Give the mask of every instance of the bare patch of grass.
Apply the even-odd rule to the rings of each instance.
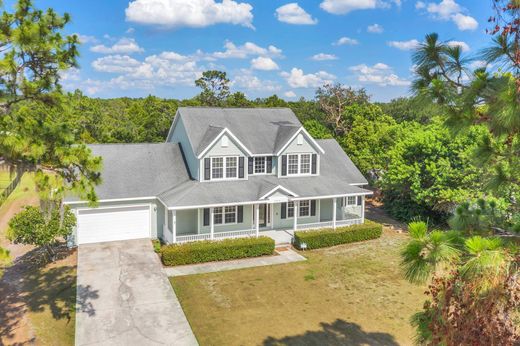
[[[424,287],[414,286],[404,280],[399,265],[399,252],[408,236],[386,231],[380,239],[359,243],[343,245],[332,248],[302,252],[309,261],[289,264],[191,276],[177,277],[170,279],[200,344],[250,345],[275,345],[284,344],[305,345],[328,344],[359,344],[382,345],[412,344],[413,330],[409,324],[409,317],[422,307]]]

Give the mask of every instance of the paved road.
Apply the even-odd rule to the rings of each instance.
[[[162,270],[160,261],[153,251],[150,240],[132,240],[83,245],[79,246],[77,286],[76,345],[197,345],[197,342],[170,284]]]

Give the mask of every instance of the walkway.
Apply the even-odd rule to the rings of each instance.
[[[304,261],[307,259],[296,252],[290,249],[281,250],[281,249],[277,251],[278,255],[243,259],[229,261],[205,263],[200,264],[169,267],[162,268],[168,277],[216,272],[255,267]]]
[[[281,230],[272,230],[260,231],[260,236],[267,236],[275,240],[275,244],[276,246],[285,245],[291,245],[292,243],[292,239],[294,235],[294,231],[292,230],[283,230],[279,229]]]
[[[198,345],[178,300],[166,276],[162,270],[158,256],[154,253],[149,239],[80,245],[78,257],[77,284],[76,345]]]

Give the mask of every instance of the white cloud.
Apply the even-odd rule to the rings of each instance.
[[[447,44],[452,47],[456,47],[457,46],[461,47],[461,50],[465,52],[470,51],[470,48],[468,44],[462,41],[449,41]]]
[[[260,56],[251,60],[251,66],[253,69],[260,70],[268,71],[271,70],[275,70],[279,69],[279,66],[272,59],[268,57],[264,57]]]
[[[250,90],[263,91],[273,92],[281,89],[281,86],[277,82],[269,80],[262,80],[257,77],[251,73],[251,71],[245,69],[241,69],[239,74],[234,79],[234,84],[239,87]]]
[[[284,94],[285,97],[289,98],[293,98],[297,96],[293,91],[286,91]]]
[[[420,43],[418,40],[414,39],[406,41],[391,41],[387,42],[387,45],[401,50],[412,50],[416,48],[417,48]]]
[[[140,65],[139,61],[126,55],[110,55],[108,56],[102,57],[95,60],[91,63],[92,67],[97,71],[101,72],[116,73],[127,73],[131,72]]]
[[[67,70],[60,71],[60,75],[61,81],[66,83],[69,82],[79,81],[80,79],[80,70],[77,68],[71,68]]]
[[[249,3],[241,3],[231,0],[224,0],[220,3],[213,0],[135,0],[130,2],[125,11],[127,21],[141,24],[154,25],[168,28],[191,27],[199,28],[221,23],[233,24],[253,28],[252,22],[253,18],[252,10],[253,8]]]
[[[369,66],[365,64],[356,65],[349,68],[355,75],[358,81],[364,83],[371,84],[375,84],[379,86],[406,86],[410,85],[410,82],[397,76],[393,71],[391,67],[383,63],[378,63],[372,66]]]
[[[337,77],[333,75],[324,71],[320,71],[316,73],[312,74],[304,74],[303,70],[296,68],[292,68],[290,73],[286,72],[282,72],[281,76],[286,79],[289,86],[293,88],[301,88],[318,87],[331,82]]]
[[[337,46],[344,45],[357,45],[359,42],[355,39],[354,39],[347,37],[341,37],[341,38],[337,40],[337,41],[332,44],[335,45],[339,45]]]
[[[135,41],[133,38],[122,38],[111,46],[107,46],[102,44],[91,47],[90,50],[93,52],[105,54],[126,54],[142,52],[144,51]]]
[[[128,28],[125,32],[125,33],[130,34],[134,33],[135,31],[136,30],[132,27]]]
[[[310,25],[317,24],[319,20],[312,18],[310,14],[306,12],[303,8],[298,5],[298,3],[290,3],[280,7],[276,9],[275,15],[279,21],[291,24],[304,25]]]
[[[383,33],[384,31],[384,30],[383,26],[380,25],[376,23],[377,24],[370,25],[367,27],[367,31],[370,33]]]
[[[327,12],[334,14],[345,14],[355,10],[374,9],[379,6],[381,6],[381,2],[378,0],[325,0],[320,3],[320,7]]]
[[[425,9],[429,14],[433,16],[434,19],[447,21],[450,20],[454,22],[457,26],[459,30],[463,31],[468,30],[474,30],[478,28],[478,23],[475,18],[464,14],[465,9],[460,6],[455,0],[443,0],[438,3],[431,2],[427,4],[421,1],[416,3],[415,8],[421,10]]]
[[[319,61],[336,60],[339,58],[335,55],[331,54],[320,53],[311,57],[311,60]]]
[[[463,31],[470,30],[474,30],[478,28],[478,22],[473,17],[461,14],[462,13],[458,13],[453,16],[452,15],[452,19],[456,24],[459,30]]]
[[[80,42],[80,43],[85,44],[91,43],[95,43],[99,42],[96,37],[89,35],[83,35],[78,33],[74,34],[77,35]]]
[[[227,41],[224,45],[225,51],[219,52],[215,52],[210,54],[211,57],[219,59],[235,58],[242,59],[247,58],[250,56],[262,56],[281,57],[282,50],[272,45],[268,46],[267,48],[261,47],[251,42],[247,42],[241,46],[236,46],[232,41]]]

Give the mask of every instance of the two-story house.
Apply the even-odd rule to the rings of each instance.
[[[215,108],[191,107],[178,109],[165,143],[149,144],[103,144],[90,146],[94,154],[103,157],[102,184],[97,187],[99,206],[90,209],[85,201],[69,198],[64,203],[70,205],[77,217],[77,227],[72,240],[77,244],[140,238],[160,238],[169,243],[230,238],[262,235],[263,231],[291,233],[295,230],[340,226],[364,222],[364,197],[372,192],[362,188],[367,181],[334,139],[315,140],[305,129],[291,110],[283,108]]]

